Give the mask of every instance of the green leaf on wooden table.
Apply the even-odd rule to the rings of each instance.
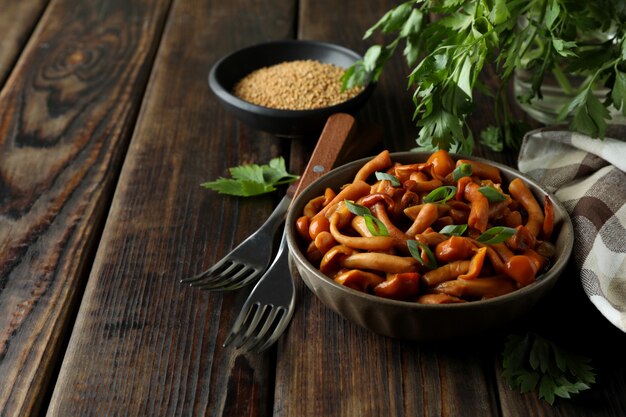
[[[201,184],[201,186],[212,190],[222,194],[244,197],[253,196],[268,193],[277,189],[271,185],[260,182],[245,179],[241,179],[219,178],[218,180]]]
[[[256,164],[247,164],[229,168],[229,172],[233,179],[238,180],[246,180],[254,182],[264,183],[263,168]]]
[[[505,345],[503,353],[503,369],[502,376],[512,388],[519,389],[521,393],[537,390],[539,397],[552,405],[557,397],[567,398],[589,388],[595,381],[595,375],[589,359],[564,350],[550,341],[533,333],[528,333],[524,336],[518,335],[510,335]]]
[[[271,183],[275,185],[290,183],[300,178],[298,177],[300,176],[291,174],[286,170],[285,162],[282,157],[278,157],[270,160],[268,165],[262,165],[263,173],[263,178],[266,183]]]
[[[269,163],[265,165],[251,164],[245,164],[238,166],[229,168],[229,172],[232,178],[225,178],[221,177],[214,181],[202,183],[201,186],[223,194],[245,197],[258,195],[268,193],[276,190],[276,186],[289,183],[296,180],[300,177],[287,172],[284,159],[282,157],[272,158]]]

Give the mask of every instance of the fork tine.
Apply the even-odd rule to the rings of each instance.
[[[181,279],[180,282],[182,284],[187,284],[192,285],[205,279],[216,273],[223,274],[223,267],[228,268],[234,266],[235,262],[228,258],[224,258],[210,268],[196,275],[186,278]]]
[[[256,268],[252,268],[243,266],[245,267],[231,276],[220,276],[210,280],[206,280],[192,285],[205,290],[231,290],[239,288],[245,285],[256,277],[262,271]]]
[[[190,277],[180,280],[181,284],[188,284],[195,287],[205,284],[210,284],[203,289],[209,290],[213,289],[212,281],[217,280],[229,279],[231,275],[238,273],[237,265],[248,267],[266,269],[272,257],[273,239],[279,227],[283,223],[292,198],[286,194],[281,200],[267,219],[257,230],[234,248],[213,266],[206,271]],[[216,290],[224,290],[236,289],[254,281],[248,277],[239,284],[226,284],[222,289],[221,284]]]
[[[247,330],[243,333],[239,339],[235,344],[235,348],[241,348],[251,337],[257,330],[260,324],[264,323],[264,319],[271,310],[271,306],[265,305],[260,306],[260,303],[256,303],[258,308],[252,320],[248,326]]]
[[[258,353],[262,352],[268,348],[273,344],[279,339],[290,322],[294,310],[285,309],[283,306],[282,308],[287,312],[281,316],[278,322],[274,328],[272,333],[267,338],[266,342],[257,348],[256,351]]]
[[[281,306],[282,307],[276,307],[271,309],[266,319],[264,324],[254,337],[249,337],[245,344],[243,342],[241,348],[247,351],[253,351],[258,346],[262,344],[266,341],[266,336],[268,333],[268,331],[280,323],[280,320],[285,313],[285,309]]]
[[[259,303],[253,303],[249,305],[244,305],[242,310],[239,314],[228,335],[222,346],[225,347],[227,346],[240,336],[240,332],[244,323],[246,322],[248,318],[253,312],[257,312],[259,308]]]

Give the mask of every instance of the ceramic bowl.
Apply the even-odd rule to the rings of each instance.
[[[439,340],[477,334],[497,328],[529,312],[535,305],[554,285],[564,270],[572,251],[574,238],[572,223],[564,207],[547,191],[530,178],[507,166],[478,158],[463,157],[488,163],[499,168],[504,181],[508,183],[516,177],[521,177],[542,205],[545,195],[549,194],[555,208],[555,225],[554,234],[557,252],[550,269],[538,277],[534,283],[508,294],[490,299],[457,304],[437,305],[426,305],[410,302],[392,300],[363,293],[337,283],[323,274],[309,262],[301,249],[301,241],[294,226],[305,205],[310,199],[323,193],[326,186],[335,189],[351,181],[357,171],[368,159],[359,160],[333,170],[310,185],[294,200],[286,221],[287,236],[292,274],[298,273],[306,285],[325,305],[351,322],[382,335],[401,339],[422,340]],[[404,163],[425,162],[429,155],[425,153],[407,152],[392,154],[392,160]]]
[[[356,96],[344,102],[333,106],[310,110],[281,110],[256,105],[241,99],[232,94],[233,87],[241,79],[255,70],[288,61],[309,59],[332,64],[346,69],[362,57],[355,52],[335,44],[314,41],[286,40],[258,44],[238,50],[219,60],[211,69],[209,75],[209,86],[223,105],[239,119],[254,129],[268,132],[283,137],[299,137],[306,136],[317,137],[329,116],[334,113],[344,113],[355,114],[364,104],[370,96],[374,88],[374,84],[370,83]]]

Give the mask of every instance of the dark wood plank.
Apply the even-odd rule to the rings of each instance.
[[[35,415],[47,391],[57,357],[63,350],[94,251],[135,119],[168,8],[168,1],[147,1],[130,3],[126,1],[78,2],[59,0],[51,3],[7,84],[0,94],[0,293],[0,416]]]
[[[280,196],[276,195],[247,199],[222,196],[199,187],[202,182],[227,175],[227,167],[246,162],[264,163],[290,144],[243,126],[222,108],[206,84],[209,68],[223,55],[248,44],[293,36],[296,2],[269,0],[253,3],[242,0],[220,1],[179,0],[173,3],[143,105],[119,181],[76,324],[47,414],[53,416],[113,415],[156,416],[220,415],[225,416],[265,416],[271,414],[273,393],[271,352],[261,356],[241,354],[233,348],[220,347],[247,292],[209,293],[179,285],[179,280],[210,266],[263,222]]]
[[[40,17],[49,1],[47,0],[24,0],[20,1],[8,0],[0,0],[0,34],[3,34],[0,38],[0,87],[3,85],[34,28],[38,22]]]

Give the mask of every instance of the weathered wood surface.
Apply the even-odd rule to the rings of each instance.
[[[273,375],[271,356],[239,355],[235,349],[221,347],[245,293],[209,293],[181,286],[178,280],[208,267],[257,228],[271,211],[276,195],[245,200],[222,195],[200,188],[199,183],[227,174],[227,167],[246,162],[266,163],[270,158],[285,152],[279,139],[246,128],[225,112],[207,86],[207,75],[211,66],[224,54],[259,41],[293,37],[295,3],[276,0],[252,3],[243,0],[221,1],[180,0],[173,3],[137,123],[72,336],[47,415],[53,416],[112,415],[136,416],[245,415],[262,416],[271,414]]]
[[[169,2],[141,2],[111,1],[99,3],[58,0],[50,4],[6,85],[0,93],[0,376],[0,416],[36,415],[42,401],[48,400],[48,383],[54,381],[55,361],[64,348],[64,340],[73,325],[72,321],[93,256],[138,109]],[[25,17],[20,23],[31,26]]]
[[[19,56],[33,31],[46,7],[48,0],[23,0],[19,1],[11,0],[0,0],[0,88],[4,83]]]
[[[16,39],[37,27],[29,40],[13,45],[8,67],[22,55],[0,96],[0,392],[0,417],[45,414],[52,416],[379,416],[621,416],[626,414],[626,337],[605,321],[586,299],[573,275],[567,273],[553,294],[538,306],[535,313],[489,335],[442,343],[410,343],[383,338],[351,324],[328,310],[298,281],[298,306],[291,326],[276,347],[259,356],[220,347],[250,288],[236,293],[208,293],[180,286],[178,280],[208,267],[259,226],[280,198],[276,195],[247,199],[228,198],[200,188],[199,183],[227,174],[227,167],[246,162],[264,162],[277,155],[288,157],[291,172],[302,172],[315,142],[281,140],[245,127],[224,110],[207,87],[207,72],[219,57],[238,48],[263,41],[298,37],[335,42],[364,53],[370,42],[361,39],[362,33],[398,1],[264,0],[254,2],[235,0],[89,1],[51,0],[38,23],[36,9],[20,8]],[[537,331],[593,358],[598,374],[598,386],[573,401],[558,401],[552,408],[533,394],[520,395],[501,380],[500,354],[508,332]],[[374,95],[359,115],[359,123],[372,122],[384,130],[383,147],[402,151],[414,146],[417,129],[410,120],[413,109],[405,81],[406,66],[399,57],[388,67]],[[484,101],[470,122],[475,134],[493,121],[489,102]],[[480,148],[477,153],[514,165],[515,153],[499,154]],[[11,20],[0,11],[0,24]]]

